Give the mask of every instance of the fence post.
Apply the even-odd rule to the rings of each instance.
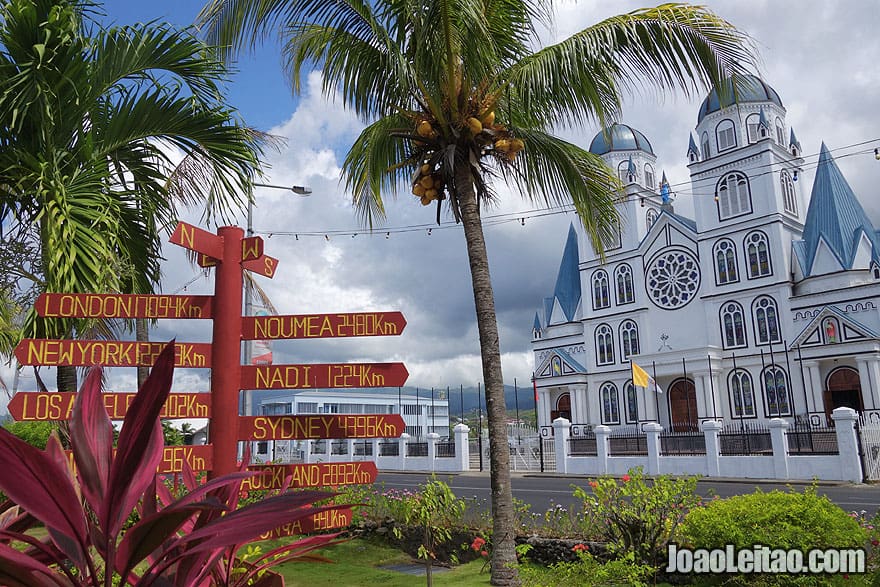
[[[555,440],[556,464],[556,468],[557,472],[564,473],[568,473],[568,462],[570,427],[570,422],[566,419],[560,417],[553,421],[554,436]]]
[[[312,457],[312,449],[313,441],[310,439],[306,439],[304,442],[304,449],[303,462],[306,464],[310,464],[313,462]]]
[[[380,455],[380,445],[379,447],[380,439],[378,438],[372,438],[371,441],[371,446],[372,460],[378,464],[378,459]]]
[[[325,439],[324,442],[325,453],[324,456],[324,462],[331,463],[332,455],[332,451],[333,439]]]
[[[788,422],[780,418],[773,418],[769,421],[769,425],[773,455],[774,473],[776,479],[789,479],[788,454],[788,449],[786,436],[786,432],[789,426]]]
[[[406,470],[407,446],[408,441],[411,436],[407,433],[402,433],[398,440],[399,447],[398,448],[398,465],[397,469],[402,471]]]
[[[468,471],[470,467],[469,444],[469,427],[461,422],[453,428],[455,448],[456,471]]]
[[[355,458],[355,445],[356,439],[350,437],[347,441],[347,456],[349,461],[353,461]]]
[[[858,415],[852,408],[840,407],[832,411],[832,418],[834,422],[838,445],[841,480],[859,483],[863,481],[862,463],[859,453],[855,427]]]
[[[427,448],[427,455],[430,471],[434,472],[435,468],[437,447],[437,443],[439,439],[439,434],[434,432],[426,434]]]
[[[647,475],[658,475],[660,472],[659,462],[660,454],[660,433],[664,430],[662,426],[655,422],[650,422],[644,425],[644,432],[646,433],[647,449]]]
[[[708,420],[703,422],[702,426],[705,440],[707,476],[712,477],[720,477],[720,449],[719,434],[723,426],[722,422],[715,420]]]
[[[599,464],[600,474],[607,474],[609,471],[608,463],[609,451],[609,439],[611,431],[610,427],[603,425],[599,425],[594,428],[594,433],[596,437],[597,455]]]

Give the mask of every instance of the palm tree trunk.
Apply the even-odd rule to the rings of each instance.
[[[57,390],[60,392],[77,392],[77,374],[75,366],[57,366],[56,377]]]
[[[516,566],[515,539],[515,523],[512,492],[510,482],[510,456],[507,438],[506,412],[498,330],[489,266],[479,207],[475,196],[474,187],[467,168],[463,166],[456,173],[456,188],[469,258],[480,342],[482,365],[487,407],[490,450],[491,505],[493,521],[492,550],[490,565],[491,571],[491,585],[518,585],[519,581]]]
[[[147,319],[143,318],[144,319],[136,319],[135,324],[136,340],[139,342],[149,342],[149,331]],[[137,380],[138,390],[142,386],[148,377],[150,372],[150,367],[137,367]]]

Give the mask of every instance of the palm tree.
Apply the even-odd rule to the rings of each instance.
[[[103,28],[94,21],[95,4],[88,0],[3,0],[0,4],[0,224],[4,243],[17,240],[40,243],[40,291],[152,293],[160,277],[160,234],[177,219],[177,203],[205,205],[205,221],[219,215],[224,221],[232,210],[242,204],[257,171],[265,137],[241,125],[235,112],[224,105],[220,85],[225,79],[225,68],[192,30],[179,31],[157,24]],[[95,326],[83,321],[37,319],[32,313],[25,323],[24,336],[69,337]],[[76,390],[76,371],[59,368],[59,390]]]
[[[498,178],[516,186],[527,199],[545,205],[573,204],[595,249],[602,253],[618,220],[615,205],[620,183],[600,158],[551,134],[552,129],[597,122],[604,127],[620,115],[622,94],[644,85],[695,92],[730,75],[742,73],[754,62],[747,37],[704,8],[683,5],[666,5],[607,19],[558,43],[536,50],[538,25],[548,25],[553,3],[539,0],[213,0],[200,14],[209,42],[229,48],[227,57],[280,31],[288,75],[297,92],[304,68],[322,67],[326,94],[339,89],[343,102],[369,123],[347,153],[342,173],[359,215],[369,227],[385,216],[384,196],[406,185],[425,206],[435,202],[438,220],[443,206],[462,224],[469,258],[477,316],[489,421],[493,527],[492,584],[515,584],[514,515],[510,486],[503,386],[496,315],[480,215],[480,208],[497,197],[492,181]]]

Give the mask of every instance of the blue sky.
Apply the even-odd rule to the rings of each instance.
[[[287,139],[285,148],[266,155],[266,184],[310,186],[314,195],[302,199],[278,189],[257,189],[253,226],[266,242],[266,252],[281,261],[276,278],[259,281],[281,314],[400,310],[409,321],[402,337],[336,341],[289,341],[275,344],[276,362],[404,361],[410,373],[409,384],[427,388],[477,384],[481,377],[474,307],[461,228],[400,230],[434,222],[434,208],[423,208],[406,193],[388,203],[388,223],[370,236],[358,223],[338,174],[346,149],[364,126],[359,119],[322,95],[320,73],[312,73],[304,83],[302,96],[294,100],[282,75],[277,47],[271,44],[240,62],[230,85],[229,100],[249,124]],[[737,2],[710,0],[704,3],[754,38],[762,58],[761,76],[779,93],[809,162],[824,140],[876,224],[880,227],[880,162],[850,145],[880,139],[877,106],[880,102],[880,13],[875,0],[742,0]],[[486,237],[498,312],[505,381],[528,381],[533,368],[530,346],[532,322],[544,296],[551,295],[569,223],[578,221],[569,214],[546,215],[502,185],[500,205],[484,213],[484,219],[508,215],[505,222],[486,222]],[[694,128],[702,93],[689,99],[645,93],[628,100],[622,121],[642,131],[652,143],[659,167],[679,193],[675,210],[685,212],[692,203],[686,157],[688,134]],[[203,4],[193,0],[113,0],[105,5],[109,19],[122,24],[159,19],[181,26],[190,25]],[[544,33],[544,43],[560,40],[608,16],[648,4],[630,0],[610,1],[558,2],[554,29]],[[188,263],[180,248],[169,245],[164,250],[162,292],[212,294],[213,282]],[[205,321],[163,321],[152,333],[153,340],[208,341],[212,333]],[[175,386],[182,391],[208,391],[207,372],[178,370]],[[599,129],[591,126],[563,132],[565,137],[586,148]],[[115,370],[110,384],[122,392],[134,389],[132,370]],[[808,171],[799,187],[807,199],[813,179]],[[200,224],[198,210],[181,219]],[[645,348],[657,347],[657,341],[644,341]],[[31,390],[33,382],[24,381],[22,389]],[[0,365],[0,378],[10,376]]]

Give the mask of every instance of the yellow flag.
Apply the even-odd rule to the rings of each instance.
[[[649,384],[649,381],[651,378],[646,371],[634,362],[631,362],[632,373],[632,377],[634,385],[640,387],[647,388]]]

